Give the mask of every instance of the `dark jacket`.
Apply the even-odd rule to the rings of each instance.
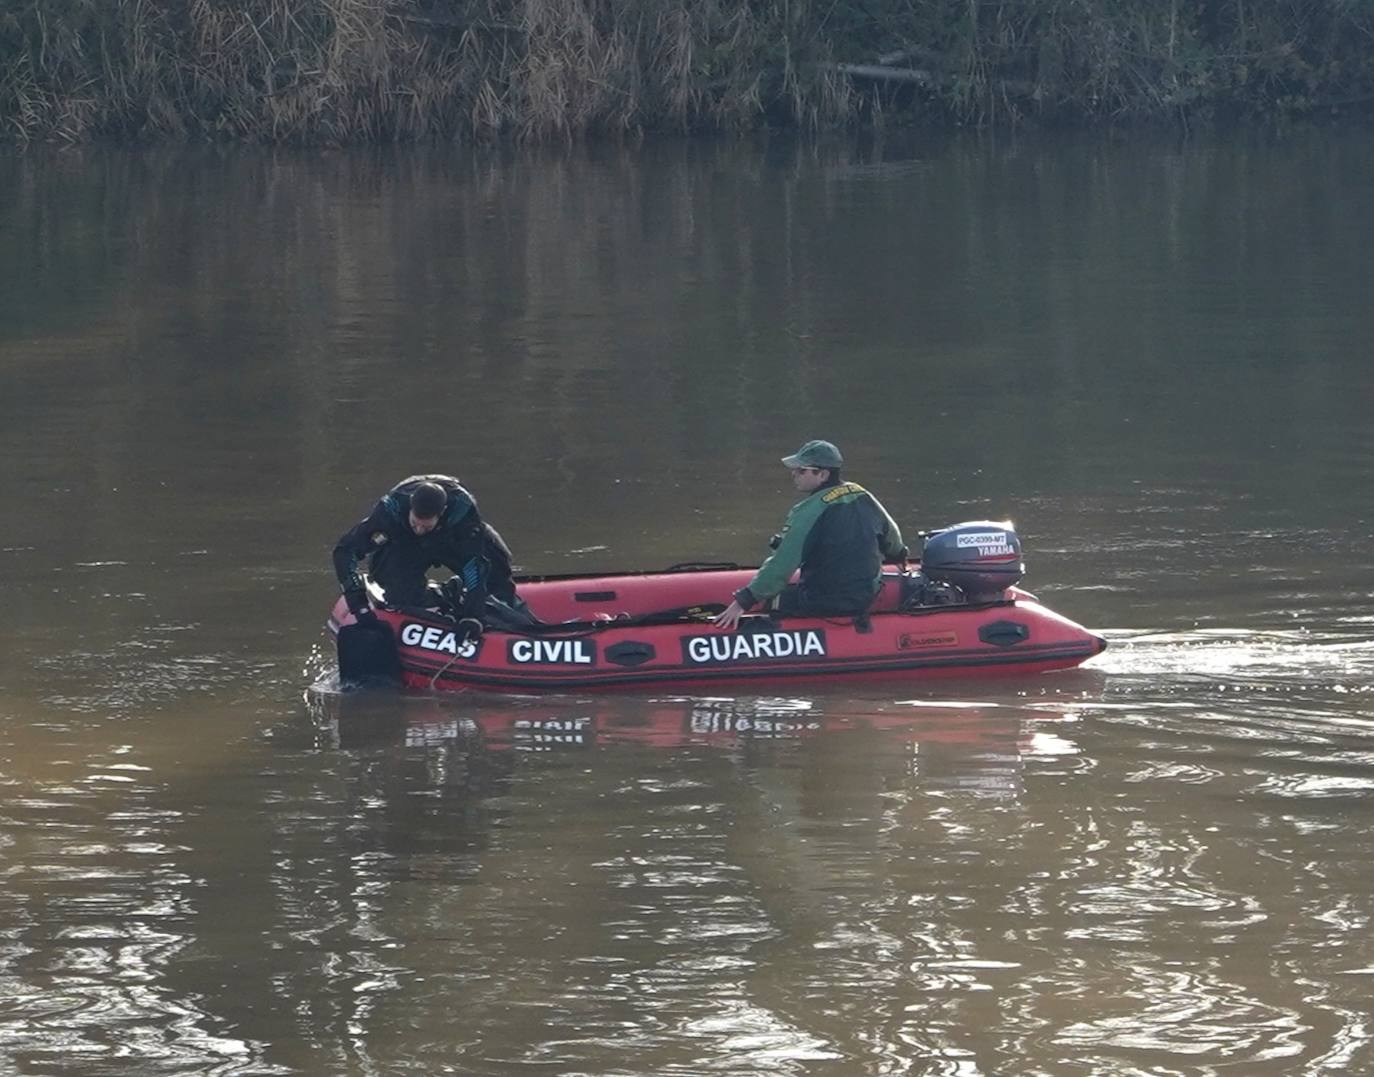
[[[906,551],[897,525],[876,498],[856,483],[844,482],[819,488],[791,508],[774,553],[765,561],[748,585],[734,594],[744,610],[783,591],[795,569],[800,568],[800,606],[803,611],[841,615],[865,612],[880,588],[882,561],[902,557]]]
[[[418,475],[402,480],[377,502],[368,516],[340,537],[332,555],[337,578],[352,609],[366,604],[361,569],[366,560],[370,577],[382,587],[389,605],[423,604],[427,596],[427,569],[444,565],[462,578],[466,594],[465,605],[480,608],[488,593],[508,602],[514,599],[510,551],[496,530],[482,520],[474,497],[455,478],[443,475]],[[409,524],[410,494],[422,482],[432,482],[444,488],[448,501],[436,527],[425,535],[416,535]]]

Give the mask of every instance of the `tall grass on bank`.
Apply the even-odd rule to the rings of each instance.
[[[746,127],[764,123],[823,126],[903,112],[938,121],[983,122],[1035,117],[1050,120],[1224,112],[1289,113],[1374,102],[1374,0],[629,0],[11,0],[0,12],[0,138],[79,140],[99,135],[329,141],[504,135],[567,138],[590,132]]]

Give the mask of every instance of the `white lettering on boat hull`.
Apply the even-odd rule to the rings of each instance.
[[[508,645],[508,658],[511,663],[525,665],[595,665],[596,650],[595,643],[587,639],[555,639],[521,638],[510,641]]]
[[[456,632],[440,626],[426,625],[415,622],[406,622],[401,627],[400,640],[403,645],[429,651],[459,659],[475,659],[480,649],[480,640],[464,638],[460,640]]]
[[[800,661],[828,656],[825,630],[807,630],[713,634],[684,637],[682,641],[683,663],[690,665],[726,665],[763,662]]]

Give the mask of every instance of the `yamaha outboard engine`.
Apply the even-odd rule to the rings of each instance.
[[[1002,592],[1020,581],[1024,573],[1019,540],[1010,522],[977,521],[964,523],[926,535],[921,560],[922,573],[931,580],[952,584],[960,588],[971,603],[996,601],[1002,597]]]

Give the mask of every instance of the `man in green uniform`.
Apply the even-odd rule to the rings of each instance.
[[[775,538],[775,549],[747,586],[734,593],[733,601],[715,621],[716,626],[734,630],[743,614],[777,596],[776,611],[782,614],[806,614],[824,616],[854,616],[867,610],[880,589],[882,561],[904,559],[906,551],[897,525],[876,498],[856,483],[841,481],[842,456],[835,444],[815,439],[781,461],[791,471],[794,487],[806,496],[791,508],[781,533]],[[800,583],[788,587],[791,576],[800,567]]]

